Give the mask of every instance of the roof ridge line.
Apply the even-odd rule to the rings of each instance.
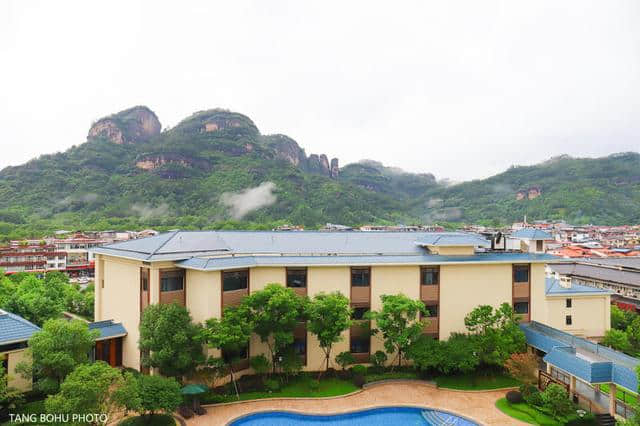
[[[177,231],[174,231],[172,236],[159,246],[147,256],[147,259],[149,259],[154,255],[163,247],[170,241],[180,232],[182,231],[178,230],[175,230]]]

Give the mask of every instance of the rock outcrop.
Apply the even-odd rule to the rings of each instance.
[[[94,123],[90,129],[88,135],[88,139],[103,138],[115,144],[134,144],[140,142],[145,142],[158,135],[161,130],[161,125],[155,113],[146,106],[137,106],[101,119]]]
[[[542,194],[542,189],[538,186],[534,186],[527,189],[520,190],[516,192],[516,201],[520,201],[525,199],[532,200],[538,197]]]

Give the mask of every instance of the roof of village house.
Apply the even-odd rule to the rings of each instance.
[[[36,332],[40,330],[40,328],[34,324],[19,316],[12,313],[0,310],[0,344],[8,344],[26,341]]]
[[[560,284],[560,280],[549,277],[545,279],[545,293],[550,296],[559,295],[565,296],[570,295],[593,295],[612,294],[610,291],[589,286],[572,283],[570,287],[565,287]]]
[[[550,265],[551,270],[562,275],[574,276],[596,280],[611,282],[635,286],[640,286],[640,271],[635,271],[622,270],[614,267],[606,266],[602,266],[597,264],[573,263],[559,263]],[[605,259],[598,259],[600,261]]]
[[[307,264],[313,261],[319,264],[360,263],[417,263],[425,261],[439,262],[451,257],[456,261],[490,261],[495,262],[512,260],[542,262],[557,259],[552,256],[521,253],[480,253],[474,256],[442,256],[429,254],[422,246],[434,245],[438,246],[465,245],[484,247],[489,245],[487,240],[475,234],[456,232],[435,233],[431,232],[341,232],[337,233],[313,231],[176,231],[151,237],[111,244],[90,249],[95,253],[148,261],[184,261],[194,258],[186,266],[200,265],[216,256],[215,263],[235,265],[242,262],[254,262],[258,264],[292,262]],[[277,256],[277,260],[269,259]]]
[[[553,239],[552,235],[544,231],[538,229],[532,228],[526,228],[518,230],[510,235],[511,237],[519,239],[540,240],[551,240]]]

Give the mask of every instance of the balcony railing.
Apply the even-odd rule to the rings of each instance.
[[[179,290],[175,291],[160,291],[160,304],[170,304],[176,302],[185,307],[185,295],[184,290]]]
[[[226,307],[237,306],[240,304],[244,297],[248,295],[248,288],[243,289],[233,290],[223,291],[222,298],[222,305],[224,309]]]
[[[437,302],[439,295],[439,285],[422,285],[420,290],[421,294],[421,300],[424,302]]]
[[[528,299],[529,297],[530,284],[528,283],[514,283],[513,288],[513,298],[516,299]]]
[[[370,287],[352,286],[351,289],[351,304],[361,304],[367,306],[370,304]]]
[[[364,336],[369,335],[370,329],[370,320],[354,320],[350,328],[350,335],[353,337],[360,337]]]
[[[288,287],[291,289],[299,296],[303,297],[307,296],[307,288],[305,287]]]
[[[432,335],[433,334],[438,334],[439,332],[439,318],[437,317],[429,317],[431,318],[426,318],[424,319],[428,321],[428,323],[423,329],[423,333]]]
[[[370,362],[370,354],[368,353],[352,353],[352,355],[356,361],[356,363],[366,363]]]

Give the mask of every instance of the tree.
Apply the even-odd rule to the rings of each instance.
[[[560,419],[565,417],[573,411],[573,404],[568,395],[565,388],[555,383],[553,383],[548,385],[546,389],[541,394],[544,406],[555,419]]]
[[[355,357],[348,351],[344,351],[335,356],[335,360],[337,364],[341,366],[343,371],[350,365],[354,364],[356,361]]]
[[[325,369],[328,370],[332,348],[334,344],[343,340],[343,332],[349,329],[351,322],[351,309],[349,303],[349,299],[339,292],[334,292],[329,294],[321,293],[317,294],[311,301],[308,306],[307,312],[308,322],[308,330],[317,336],[319,344],[325,355]]]
[[[461,333],[452,333],[446,342],[441,342],[441,347],[440,364],[438,368],[444,374],[460,373],[464,374],[473,371],[478,367],[479,363],[478,351],[475,340],[471,336]]]
[[[261,376],[265,374],[269,371],[271,367],[271,363],[269,361],[264,355],[261,354],[250,358],[250,365],[256,374],[261,375]]]
[[[150,416],[158,412],[171,413],[176,410],[182,402],[182,397],[180,384],[173,378],[167,378],[156,375],[142,375],[138,377],[139,386],[140,408],[139,413]]]
[[[637,315],[636,313],[628,310],[624,310],[620,308],[616,305],[612,304],[610,313],[611,321],[611,329],[624,330],[630,325],[633,320]]]
[[[379,331],[382,335],[386,352],[390,354],[397,352],[398,366],[402,365],[403,356],[407,349],[421,336],[427,321],[419,319],[419,313],[426,313],[424,302],[413,300],[402,294],[397,295],[381,295],[382,309],[380,312],[371,312],[369,317],[376,321],[376,327],[374,333]]]
[[[69,321],[61,319],[53,319],[45,322],[41,331],[35,333],[29,340],[29,351],[31,358],[31,363],[21,363],[18,367],[25,377],[36,377],[36,387],[46,393],[55,393],[66,376],[78,366],[89,362],[89,354],[99,333],[97,330],[90,331],[86,323],[78,320]]]
[[[18,282],[6,279],[0,280],[0,286],[4,287],[0,291],[0,296],[1,308],[20,316],[41,327],[47,320],[52,319],[59,318],[64,309],[64,297],[66,282],[57,275],[48,280],[39,279],[34,275],[26,274],[21,276]]]
[[[204,361],[203,349],[200,340],[200,327],[192,323],[191,317],[187,309],[177,304],[160,304],[150,305],[144,310],[140,324],[140,334],[139,345],[142,355],[142,365],[146,367],[158,368],[162,375],[174,377],[180,377],[195,370],[196,366]]]
[[[601,343],[614,349],[628,353],[632,350],[628,337],[626,332],[621,330],[615,329],[611,329],[606,331],[603,339]]]
[[[482,364],[502,367],[511,354],[524,351],[526,344],[525,335],[519,327],[517,318],[511,306],[504,302],[499,308],[495,309],[489,305],[481,305],[473,309],[464,319],[466,327],[474,338],[478,357]]]
[[[437,340],[430,336],[422,335],[408,347],[406,354],[407,359],[412,360],[416,368],[424,371],[432,369],[441,369],[443,353],[442,347],[444,343]]]
[[[8,385],[10,378],[4,368],[0,364],[0,407],[5,407],[11,409],[15,409],[17,403],[22,400],[22,393],[16,389]]]
[[[505,363],[505,368],[510,374],[510,375],[524,383],[529,384],[533,384],[537,382],[538,359],[534,354],[528,353],[513,353]]]
[[[229,307],[225,309],[222,318],[211,318],[206,321],[205,326],[201,331],[201,337],[210,347],[221,350],[223,354],[222,358],[227,365],[228,363],[230,374],[239,400],[239,396],[233,370],[233,364],[236,360],[228,354],[236,354],[246,349],[249,343],[253,327],[249,310],[246,305],[242,304],[238,307]]]
[[[291,289],[275,283],[265,285],[264,289],[255,292],[242,301],[249,308],[254,327],[254,331],[267,346],[269,350],[274,372],[276,368],[277,355],[294,342],[294,331],[297,325],[304,319],[306,304],[305,300],[299,296]]]
[[[123,374],[118,370],[101,361],[93,363],[80,365],[66,377],[60,388],[60,393],[48,396],[45,402],[45,408],[48,413],[73,415],[78,414],[84,415],[91,414],[106,414],[104,418],[95,419],[97,423],[106,424],[114,413],[121,410],[126,404],[135,405],[139,404],[134,377],[129,373]]]

